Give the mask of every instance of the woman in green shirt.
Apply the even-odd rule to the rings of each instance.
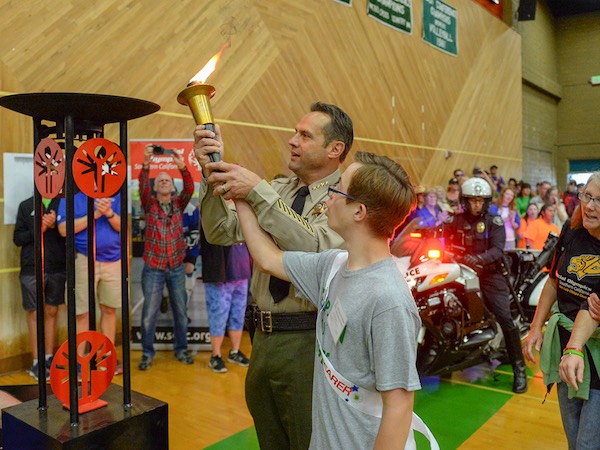
[[[526,211],[530,201],[531,197],[531,185],[528,183],[521,183],[521,189],[516,199],[516,204],[517,210],[522,218],[526,216]]]

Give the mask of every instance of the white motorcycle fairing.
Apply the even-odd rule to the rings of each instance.
[[[407,257],[395,258],[397,264],[404,276],[407,283],[411,289],[417,284],[416,292],[422,292],[434,288],[440,287],[455,281],[461,276],[461,270],[460,265],[443,263],[436,259],[429,259],[424,261],[420,264],[409,269],[410,261],[410,257],[406,256]]]

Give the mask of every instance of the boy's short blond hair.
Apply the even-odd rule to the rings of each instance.
[[[384,156],[366,152],[358,152],[355,161],[361,165],[354,173],[348,188],[348,194],[366,206],[368,223],[375,234],[389,238],[393,236],[394,230],[403,222],[406,217],[416,206],[416,194],[409,177],[401,165]]]

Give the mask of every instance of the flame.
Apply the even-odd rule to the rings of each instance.
[[[213,56],[208,62],[190,81],[190,83],[197,83],[204,84],[208,78],[214,71],[218,62],[220,59],[225,49],[229,48],[231,44],[228,40],[227,42],[223,43],[218,53]]]

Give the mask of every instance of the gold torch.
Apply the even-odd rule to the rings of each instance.
[[[221,47],[218,53],[213,56],[209,61],[190,81],[185,89],[178,94],[177,98],[178,102],[183,105],[187,105],[190,109],[197,125],[203,124],[207,130],[215,132],[211,105],[209,100],[213,97],[216,91],[214,87],[205,83],[208,77],[214,72],[216,65],[225,49],[230,46],[229,42],[225,42]],[[211,161],[215,162],[221,160],[220,152],[216,152],[209,155]]]

